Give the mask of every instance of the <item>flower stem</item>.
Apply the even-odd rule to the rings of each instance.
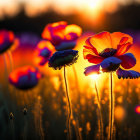
[[[12,71],[14,67],[13,63],[13,59],[11,51],[8,51],[8,55],[10,63],[10,67],[11,71]]]
[[[23,136],[23,140],[27,140],[27,129],[28,127],[27,116],[24,115],[24,127]]]
[[[68,140],[71,140],[71,124],[72,110],[71,103],[69,95],[67,83],[66,74],[65,65],[64,67],[64,77],[65,81],[66,95],[67,100],[68,112],[67,125],[67,129],[68,133],[67,131],[68,135],[66,136],[68,136]]]
[[[6,84],[7,84],[8,72],[8,67],[6,54],[3,54],[4,63],[5,75]]]
[[[95,88],[97,96],[98,106],[99,118],[100,122],[99,129],[100,136],[100,140],[103,140],[103,122],[101,110],[100,99],[97,87],[96,82],[95,83]]]
[[[114,119],[114,101],[113,88],[112,76],[113,78],[112,73],[111,71],[110,76],[110,125],[109,130],[110,128],[109,133],[109,140],[112,140],[113,135],[113,131]]]
[[[11,133],[11,136],[13,140],[15,140],[15,132],[14,121],[12,120],[10,120]]]
[[[79,92],[78,96],[78,100],[77,101],[80,106],[80,92],[79,85],[78,78],[75,66],[73,64],[72,66],[75,79],[75,86],[77,89],[78,94]],[[77,138],[77,140],[82,140],[81,131],[80,133],[79,126],[78,119],[76,119],[76,124],[74,125]],[[79,108],[79,112],[78,114],[80,117],[81,108]]]

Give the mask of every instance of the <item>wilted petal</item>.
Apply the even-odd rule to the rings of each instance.
[[[132,79],[135,78],[133,79],[140,77],[140,73],[133,70],[128,70],[130,71],[123,70],[120,68],[119,68],[116,73],[117,73],[118,78],[121,79],[119,78],[127,79],[128,78]]]
[[[90,66],[86,68],[85,69],[84,74],[87,76],[93,74],[99,74],[100,72],[100,64],[96,65]]]
[[[115,57],[109,57],[105,59],[101,62],[102,71],[105,72],[115,71],[120,65],[122,61],[119,59]]]
[[[126,69],[133,68],[131,67],[135,66],[136,62],[136,59],[132,53],[127,53],[125,54],[118,57],[118,58],[122,60],[121,66]]]

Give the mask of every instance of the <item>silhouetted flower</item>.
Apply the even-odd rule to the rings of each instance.
[[[108,32],[102,32],[100,33],[88,38],[86,41],[86,46],[85,44],[83,52],[84,54],[84,58],[89,60],[88,61],[91,63],[98,64],[96,65],[90,66],[86,68],[85,73],[85,75],[88,75],[94,73],[106,72],[117,71],[118,78],[136,78],[140,77],[140,73],[135,71],[130,70],[130,71],[123,70],[119,67],[121,66],[126,69],[129,69],[136,65],[136,60],[133,54],[131,53],[125,53],[129,50],[133,43],[133,41],[132,37],[126,34],[119,32],[110,33]],[[99,52],[98,53],[102,47],[103,51]],[[98,48],[98,52],[97,50]]]
[[[0,30],[0,54],[1,54],[6,51],[14,44],[15,38],[14,33],[10,31],[4,30]]]
[[[52,57],[50,58],[49,63],[49,67],[51,67],[55,69],[55,70],[59,69],[59,70],[64,66],[69,66],[76,62],[78,58],[78,51],[74,50],[66,50],[62,51],[59,51],[54,53]]]
[[[21,67],[17,69],[10,73],[9,78],[10,83],[16,87],[16,88],[25,90],[28,89],[35,87],[38,83],[38,81],[41,77],[41,75],[36,68],[35,68],[31,66],[23,66],[25,67]]]
[[[36,49],[37,54],[35,55],[37,55],[36,60],[38,64],[43,66],[44,65],[48,62],[49,59],[55,51],[55,49],[53,45],[52,45],[50,41],[43,40],[39,42]]]
[[[48,40],[51,41],[54,46],[55,46],[56,50],[60,51],[61,50],[73,49],[76,45],[76,41],[81,34],[82,33],[82,29],[78,26],[74,24],[68,25],[67,26],[67,22],[61,21],[60,22],[56,22],[51,24],[48,24],[45,28],[42,34],[42,36],[43,38]]]

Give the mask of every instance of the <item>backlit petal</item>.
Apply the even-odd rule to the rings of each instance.
[[[100,63],[105,59],[99,56],[96,56],[89,54],[87,55],[86,55],[85,59],[89,59],[87,60],[91,63],[98,64]]]
[[[128,43],[120,45],[118,45],[117,50],[116,57],[118,55],[122,55],[126,53],[130,48],[132,45],[129,41]]]
[[[100,64],[96,65],[90,66],[86,68],[85,69],[84,74],[87,76],[93,74],[99,74],[100,72]]]
[[[65,39],[68,40],[75,40],[79,38],[77,37],[80,37],[82,33],[82,31],[81,27],[74,24],[73,24],[66,26],[65,31],[64,35],[65,33]]]
[[[133,68],[131,67],[135,66],[136,62],[136,59],[132,53],[127,53],[125,54],[117,57],[122,60],[121,66],[126,69]]]
[[[125,44],[129,42],[131,44],[133,44],[133,38],[129,35],[124,33],[118,32],[113,32],[115,33],[111,33],[112,45],[113,48],[115,48],[119,45],[121,45]]]
[[[112,43],[110,33],[108,32],[102,32],[100,33],[95,35],[89,38],[86,42],[87,46],[92,46],[90,47],[95,48],[99,51],[97,52],[101,52],[103,49],[108,48],[112,48],[111,41]]]
[[[133,79],[138,78],[140,77],[140,73],[133,70],[128,70],[130,71],[123,70],[120,68],[119,68],[116,73],[117,73],[118,78],[121,79],[121,78],[125,79],[129,78],[132,79],[135,78]]]

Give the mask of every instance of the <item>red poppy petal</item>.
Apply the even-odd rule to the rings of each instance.
[[[94,56],[94,55],[89,54],[85,56],[87,57],[84,59],[89,59],[87,60],[91,63],[97,64],[101,63],[104,59],[104,58],[98,56]]]
[[[99,55],[97,51],[96,48],[89,46],[84,46],[85,49],[83,51],[85,57],[88,53],[89,54],[100,56]]]
[[[111,41],[112,43],[110,33],[108,32],[102,32],[100,33],[95,35],[87,39],[86,43],[87,45],[93,47],[91,48],[95,48],[99,51],[97,52],[101,52],[103,49],[108,48],[112,48]]]
[[[122,45],[126,43],[128,39],[128,37],[123,37],[120,41],[120,43],[118,44]]]
[[[64,37],[63,33],[65,29],[66,25],[67,27],[67,22],[61,21],[60,22],[50,23],[52,24],[47,24],[42,33],[42,38],[47,39],[53,42],[58,42],[54,40],[56,39],[55,38],[65,39],[64,38]]]
[[[111,33],[112,47],[115,48],[119,45],[121,45],[125,44],[129,42],[129,43],[133,44],[133,38],[129,35],[124,33],[118,32],[113,32],[115,33]]]
[[[133,68],[131,67],[135,66],[136,62],[136,59],[132,53],[127,53],[125,54],[117,57],[122,60],[121,66],[126,69]]]
[[[66,26],[64,33],[65,35],[65,39],[68,40],[74,40],[78,39],[78,36],[79,38],[82,33],[82,30],[80,26],[73,24],[70,25]]]
[[[129,41],[128,43],[122,45],[118,45],[117,50],[116,56],[117,55],[122,55],[126,53],[130,48],[132,45]]]

